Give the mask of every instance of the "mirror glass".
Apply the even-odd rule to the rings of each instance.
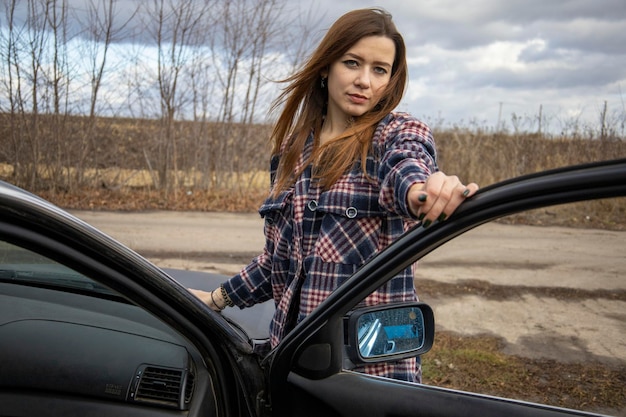
[[[394,309],[372,312],[362,315],[358,320],[358,336],[359,352],[363,358],[369,358],[391,354],[407,352],[421,348],[424,342],[424,318],[421,310],[416,307],[402,307]]]

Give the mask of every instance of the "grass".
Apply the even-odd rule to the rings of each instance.
[[[425,384],[523,400],[556,406],[602,413],[617,414],[626,412],[626,365],[611,367],[601,363],[592,362],[571,364],[563,363],[552,360],[535,360],[502,354],[503,343],[499,338],[487,335],[474,337],[462,337],[453,333],[441,331],[436,333],[435,342],[432,350],[422,357],[423,380]]]

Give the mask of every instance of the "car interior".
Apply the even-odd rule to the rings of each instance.
[[[56,415],[111,415],[115,414],[163,416],[178,415],[183,411],[191,415],[213,415],[216,400],[209,371],[200,353],[189,342],[168,326],[143,309],[131,304],[124,298],[85,276],[31,251],[6,242],[0,242],[0,391],[1,415],[44,415],[54,410]]]

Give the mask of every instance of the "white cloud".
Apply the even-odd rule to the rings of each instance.
[[[530,119],[542,109],[543,114],[555,120],[576,119],[595,124],[606,100],[608,111],[614,114],[626,114],[624,93],[626,89],[626,6],[625,0],[599,0],[594,2],[586,0],[380,0],[369,5],[359,0],[333,1],[287,0],[288,10],[299,15],[284,15],[285,21],[293,25],[310,10],[310,22],[319,22],[317,34],[321,34],[339,16],[352,9],[379,5],[388,10],[393,16],[406,41],[410,83],[401,107],[421,117],[455,123],[478,120],[494,127],[499,119],[509,120],[513,114],[526,115]],[[140,0],[124,2],[119,13],[129,12]],[[275,68],[265,77],[275,80]],[[79,4],[82,0],[72,0],[73,4]]]
[[[434,120],[446,120],[449,124],[474,122],[495,126],[498,119],[509,121],[514,114],[529,120],[538,117],[540,109],[545,122],[557,131],[564,125],[575,122],[597,125],[606,100],[608,112],[623,117],[626,113],[623,94],[626,87],[626,4],[623,0],[589,1],[531,0],[527,1],[471,0],[460,2],[453,0],[427,0],[401,5],[393,2],[388,9],[393,15],[407,42],[410,84],[402,106],[419,116]]]

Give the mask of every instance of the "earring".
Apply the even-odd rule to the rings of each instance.
[[[320,85],[323,90],[326,86],[326,79],[327,78],[323,77],[321,79]]]

